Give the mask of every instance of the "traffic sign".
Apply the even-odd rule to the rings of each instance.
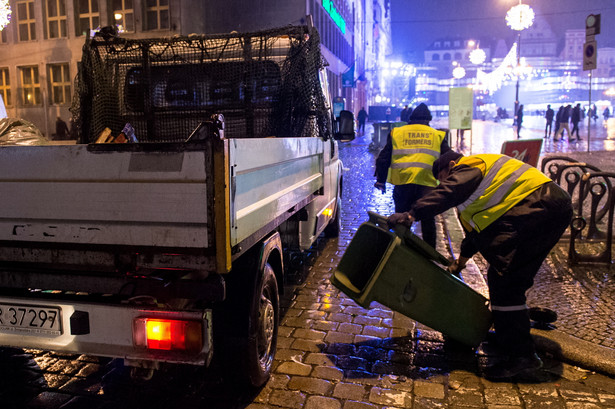
[[[584,44],[583,51],[583,69],[584,71],[596,69],[597,65],[597,45],[596,41],[589,41]]]
[[[525,140],[507,141],[502,144],[501,153],[503,154],[522,161],[536,167],[538,166],[538,161],[542,147],[543,139],[529,139]]]
[[[601,15],[599,14],[590,14],[586,19],[586,36],[591,36],[595,35],[600,34],[600,27]]]

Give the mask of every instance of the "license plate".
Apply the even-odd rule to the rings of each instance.
[[[0,303],[0,331],[6,333],[25,333],[29,335],[62,335],[61,316],[61,311],[58,307],[34,305],[25,305]]]

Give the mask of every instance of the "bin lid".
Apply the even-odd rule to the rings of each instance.
[[[394,230],[397,235],[402,239],[405,245],[418,251],[427,258],[433,260],[438,263],[447,266],[452,263],[444,256],[416,235],[408,228],[402,225],[397,225]],[[387,218],[375,212],[368,211],[369,221],[388,230]]]

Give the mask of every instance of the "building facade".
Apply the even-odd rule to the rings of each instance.
[[[342,98],[345,102],[345,108],[357,113],[362,106],[367,106],[377,93],[379,71],[378,66],[385,56],[392,53],[390,4],[390,0],[286,0],[282,2],[278,0],[259,0],[248,3],[243,0],[209,0],[206,5],[205,16],[206,30],[211,33],[235,31],[253,31],[293,24],[305,24],[307,15],[312,17],[313,23],[320,35],[322,53],[328,64],[330,92],[333,97]]]
[[[9,117],[23,118],[35,124],[46,137],[54,137],[56,117],[62,117],[67,123],[71,116],[69,109],[74,91],[74,81],[81,58],[81,50],[90,31],[104,26],[117,26],[123,37],[138,38],[168,36],[203,31],[203,20],[195,17],[202,14],[202,1],[168,0],[10,0],[11,21],[2,31],[2,41],[0,45],[0,92]]]
[[[321,36],[323,54],[329,65],[332,95],[346,98],[347,108],[357,112],[362,104],[368,103],[378,60],[391,51],[390,30],[390,0],[255,0],[250,2],[236,0],[10,0],[11,21],[0,33],[0,94],[5,104],[8,116],[25,119],[35,124],[46,137],[54,137],[56,117],[61,117],[67,122],[71,118],[70,107],[82,48],[87,37],[101,27],[116,26],[123,37],[141,38],[237,31],[253,31],[293,24],[306,24],[306,15],[310,15]]]
[[[516,97],[517,73],[519,77],[519,100],[528,111],[545,109],[547,103],[560,104],[587,103],[589,93],[589,78],[592,78],[592,100],[611,99],[607,93],[615,94],[615,53],[613,48],[601,47],[598,37],[597,66],[590,77],[589,72],[583,70],[583,46],[586,41],[585,29],[568,29],[560,41],[543,16],[538,16],[532,26],[518,34],[512,32],[507,42],[503,40],[481,41],[480,45],[487,57],[482,65],[473,64],[467,60],[475,40],[467,38],[443,38],[435,41],[424,50],[424,62],[417,70],[415,102],[426,101],[444,111],[448,102],[448,92],[451,87],[468,86],[474,88],[478,110],[483,104],[493,111],[500,107],[512,114]],[[457,67],[464,67],[464,77],[455,78],[452,71]]]
[[[583,57],[583,46],[586,39],[585,30],[579,29],[574,30],[567,30],[565,34],[565,44],[562,56],[564,60],[569,61],[582,61]]]

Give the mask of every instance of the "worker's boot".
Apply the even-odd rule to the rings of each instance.
[[[543,366],[542,360],[535,353],[525,356],[511,356],[506,359],[499,362],[492,366],[488,367],[484,370],[484,378],[497,380],[500,379],[506,379],[514,377],[518,375],[528,375],[539,369]]]

